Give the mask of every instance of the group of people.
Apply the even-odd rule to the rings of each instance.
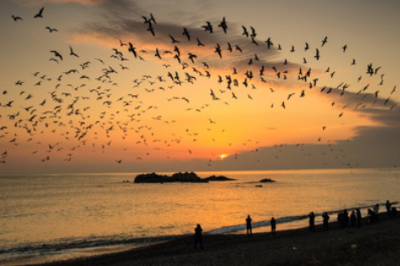
[[[201,224],[197,224],[196,228],[194,229],[195,233],[194,238],[194,248],[195,250],[198,244],[202,250],[203,249],[202,240],[202,231],[203,231],[200,225]],[[247,236],[252,236],[252,220],[249,214],[246,219],[246,232]],[[275,235],[276,229],[276,221],[274,217],[273,216],[270,222],[271,227],[271,231],[272,235]]]
[[[246,219],[246,232],[247,236],[252,236],[252,220],[249,214],[248,217]],[[276,221],[274,217],[272,217],[270,221],[271,231],[272,235],[275,235],[276,229]]]
[[[351,215],[346,209],[338,213],[337,220],[339,223],[341,228],[356,227],[360,228],[361,226],[362,217],[360,209],[356,208],[356,209],[351,211]],[[379,208],[379,204],[376,204],[372,209],[368,209],[368,223],[375,223],[378,219]],[[195,238],[194,247],[195,249],[199,243],[201,249],[203,249],[202,240],[202,229],[199,223],[195,229]],[[394,217],[397,215],[397,209],[387,200],[386,204],[385,204],[388,215]],[[251,238],[252,235],[252,220],[249,214],[246,219],[246,235]],[[329,231],[329,221],[330,217],[328,213],[324,212],[322,215],[323,223],[323,227],[324,231]],[[310,212],[309,216],[309,228],[311,232],[315,232],[315,216],[314,212]],[[270,221],[271,231],[272,235],[275,235],[276,231],[276,221],[273,216]]]
[[[355,228],[355,227],[360,228],[361,226],[362,217],[360,209],[356,208],[357,209],[351,211],[350,215],[346,209],[338,213],[337,220],[340,224],[340,228],[346,228],[350,227]],[[380,204],[376,204],[373,208],[368,209],[368,223],[374,223],[378,221],[379,205]],[[396,207],[392,206],[392,205],[388,199],[385,204],[386,210],[388,215],[393,217],[397,215],[397,211]],[[330,218],[327,212],[322,213],[323,223],[323,228],[325,231],[329,230],[329,220]],[[312,211],[309,215],[309,224],[310,231],[315,231],[315,226],[314,222],[316,217]]]

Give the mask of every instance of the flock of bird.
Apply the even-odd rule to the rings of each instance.
[[[161,144],[156,150],[180,144],[184,138],[198,139],[200,134],[187,129],[183,132],[172,133],[170,138],[156,136],[165,135],[156,128],[146,124],[144,117],[167,124],[177,123],[180,121],[163,119],[162,111],[150,102],[144,102],[143,94],[172,91],[181,86],[187,86],[200,83],[204,80],[215,82],[215,87],[203,91],[210,96],[209,101],[201,106],[190,106],[191,100],[187,95],[165,98],[167,102],[180,101],[188,104],[186,111],[201,112],[217,101],[229,107],[230,101],[244,100],[253,101],[252,90],[263,89],[270,93],[278,91],[272,84],[289,81],[302,86],[300,91],[291,92],[277,103],[271,102],[266,108],[288,108],[289,101],[295,97],[305,97],[309,91],[335,95],[340,97],[347,93],[351,84],[342,81],[336,87],[320,85],[321,79],[326,78],[332,79],[338,75],[328,67],[325,72],[306,67],[310,60],[323,60],[323,51],[329,43],[328,37],[324,37],[313,49],[307,41],[302,49],[291,46],[290,53],[296,53],[300,50],[309,57],[303,57],[303,64],[295,64],[286,59],[281,62],[267,62],[261,58],[265,51],[279,53],[283,47],[271,38],[261,42],[256,31],[253,27],[242,26],[241,41],[244,45],[231,43],[208,43],[192,33],[190,28],[182,27],[181,36],[175,36],[171,33],[158,32],[156,19],[152,14],[143,17],[143,28],[154,38],[161,36],[168,36],[170,49],[143,50],[132,41],[116,40],[116,47],[111,50],[109,58],[87,58],[70,46],[68,55],[61,52],[63,48],[55,49],[49,48],[49,64],[61,65],[67,60],[75,60],[77,68],[67,69],[55,77],[48,76],[43,69],[33,73],[34,84],[26,84],[23,77],[15,82],[13,91],[20,89],[16,97],[7,99],[10,90],[2,89],[0,103],[1,116],[0,142],[12,144],[16,146],[35,142],[40,148],[34,148],[31,153],[38,156],[43,163],[49,161],[54,153],[64,153],[64,161],[71,161],[78,149],[90,145],[94,151],[105,152],[113,143],[115,131],[123,140],[131,138],[131,132],[135,135],[136,145],[146,147],[151,142]],[[391,110],[396,107],[396,103],[389,98],[397,90],[395,85],[387,98],[381,98],[381,90],[369,91],[370,87],[383,86],[384,76],[378,67],[368,64],[364,72],[357,76],[355,82],[361,84],[364,75],[373,78],[379,77],[377,84],[365,84],[356,92],[352,92],[360,101],[352,107],[359,109],[374,105]],[[117,79],[122,71],[131,71],[127,63],[136,60],[149,64],[155,62],[165,67],[165,74],[154,77],[150,74],[134,78],[131,89],[123,89],[123,96],[117,97],[121,90]],[[198,27],[208,34],[221,34],[228,36],[229,29],[225,16],[216,26],[209,21]],[[55,143],[44,143],[43,138],[46,134],[59,135],[59,141]],[[36,88],[42,86],[52,87],[46,96],[35,94]],[[185,45],[193,42],[199,52],[184,52]],[[35,19],[43,19],[45,15],[44,7],[31,17]],[[86,69],[94,68],[94,64],[100,69],[97,76],[89,75]],[[24,17],[12,15],[12,19],[17,23],[25,23]],[[7,157],[11,151],[3,151],[0,163],[6,163]],[[104,143],[95,142],[103,134],[109,140]],[[349,67],[358,64],[355,58],[349,58]],[[58,29],[47,26],[49,34],[57,33]],[[210,117],[206,123],[210,126],[218,122]],[[338,118],[342,117],[347,104],[338,113]],[[344,45],[339,51],[346,54],[348,46]],[[115,163],[122,163],[125,159],[115,158]],[[188,155],[192,154],[191,147],[186,147]],[[229,66],[224,69],[219,68],[221,63]],[[321,132],[326,131],[326,126],[321,125]],[[211,167],[212,158],[206,162]],[[136,160],[142,160],[144,156],[138,156]],[[164,97],[158,94],[153,97]],[[39,98],[38,104],[33,101]],[[97,106],[92,106],[93,100]],[[240,154],[235,154],[236,160]],[[149,155],[149,151],[142,154]]]

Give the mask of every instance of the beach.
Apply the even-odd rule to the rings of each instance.
[[[93,265],[110,265],[114,266],[135,265],[348,265],[398,265],[400,260],[400,221],[399,217],[390,217],[385,213],[380,213],[378,222],[370,225],[364,217],[361,228],[348,228],[342,229],[336,221],[336,217],[332,216],[328,231],[324,231],[321,224],[316,226],[316,232],[310,232],[308,228],[280,231],[278,224],[276,236],[272,236],[269,232],[269,227],[262,233],[257,233],[248,238],[245,234],[231,234],[203,235],[203,249],[193,249],[193,236],[180,238],[170,241],[117,253],[40,265],[52,266]]]

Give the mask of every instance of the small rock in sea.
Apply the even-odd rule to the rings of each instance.
[[[262,187],[262,185],[257,185],[254,187]]]

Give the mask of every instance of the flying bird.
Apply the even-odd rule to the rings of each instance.
[[[62,62],[63,60],[63,59],[62,55],[58,52],[54,50],[49,51],[55,54],[54,55],[54,56],[59,57]]]
[[[249,34],[246,27],[242,25],[243,32],[242,35],[246,35],[244,36],[249,37]]]
[[[19,20],[23,20],[21,17],[12,15],[13,20],[16,22]]]
[[[171,39],[172,43],[181,43],[179,41],[175,39],[172,35],[169,35],[169,36]]]
[[[185,35],[187,38],[189,42],[191,38],[191,37],[188,30],[186,29],[188,28],[183,28],[183,32],[182,35]]]
[[[137,58],[137,54],[135,50],[135,46],[134,48],[131,42],[130,42],[128,43],[129,47],[128,51],[134,53],[132,54],[136,57],[134,58]]]
[[[216,52],[219,56],[222,60],[222,58],[221,49],[219,44],[217,42],[217,46],[215,47],[215,51],[213,52]]]
[[[320,57],[318,48],[316,48],[316,55],[314,57],[317,59],[315,60],[319,60]]]
[[[42,7],[39,12],[40,13],[38,13],[33,17],[36,18],[43,18],[42,14],[43,16],[44,7]]]
[[[212,24],[208,21],[206,21],[206,25],[200,26],[205,29],[203,30],[206,31],[210,31],[208,32],[213,33],[213,29]]]
[[[197,39],[197,45],[200,46],[205,46],[199,39],[198,37]]]
[[[226,35],[228,27],[228,25],[227,27],[226,21],[224,16],[223,19],[218,26],[219,27],[221,27]]]
[[[69,45],[70,51],[70,55],[72,56],[74,56],[78,58],[80,57],[74,52],[72,47],[70,46]]]
[[[327,42],[328,37],[327,36],[323,39],[321,47],[323,47]]]
[[[50,28],[48,25],[45,29],[49,30],[49,31],[51,34],[54,30],[54,32],[58,32],[59,31],[55,28]]]
[[[266,42],[267,44],[268,49],[270,49],[271,46],[273,46],[273,44],[271,40],[271,38],[268,38]]]

